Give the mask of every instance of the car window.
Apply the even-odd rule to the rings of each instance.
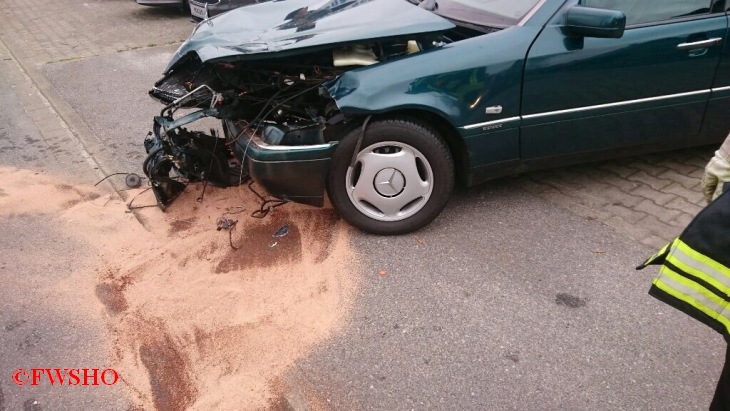
[[[592,7],[606,9],[623,11],[627,18],[627,25],[632,25],[659,22],[688,16],[706,14],[710,13],[710,9],[713,2],[712,0],[664,0],[660,1],[654,0],[583,0],[582,4],[588,7]]]
[[[431,1],[425,0],[421,3],[431,3],[431,7],[425,7],[444,17],[481,26],[498,27],[506,27],[515,25],[539,3],[539,0],[433,0]]]

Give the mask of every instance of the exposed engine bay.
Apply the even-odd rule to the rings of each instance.
[[[365,116],[341,112],[335,100],[329,95],[327,86],[336,83],[340,75],[347,71],[438,48],[452,42],[485,33],[461,26],[445,32],[425,33],[392,39],[369,40],[352,43],[301,49],[295,51],[239,55],[202,62],[195,52],[189,52],[172,65],[164,77],[157,82],[149,95],[166,105],[155,120],[152,131],[144,141],[148,156],[143,168],[152,185],[158,205],[163,209],[182,192],[188,182],[204,181],[217,186],[225,187],[242,184],[250,175],[274,196],[287,200],[321,206],[324,186],[323,176],[309,183],[309,189],[284,189],[285,184],[271,177],[268,185],[263,182],[271,171],[265,160],[254,164],[248,158],[252,150],[263,149],[275,161],[277,153],[287,149],[315,152],[321,148],[319,157],[300,156],[303,164],[292,173],[308,176],[315,172],[326,176],[329,157],[344,134],[362,123]],[[213,117],[222,121],[223,136],[211,129],[209,133],[190,130],[185,126],[206,117]],[[254,174],[252,167],[259,167],[260,180]]]

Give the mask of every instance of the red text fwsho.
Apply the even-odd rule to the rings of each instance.
[[[111,386],[117,383],[119,376],[116,370],[109,368],[104,369],[96,368],[32,368],[29,370],[19,368],[12,373],[12,380],[16,385],[21,386],[29,385],[32,386],[44,385],[59,386]]]

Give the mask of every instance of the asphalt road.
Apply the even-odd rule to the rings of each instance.
[[[391,410],[420,409],[518,410],[682,410],[706,408],[723,361],[723,340],[719,335],[646,295],[653,273],[633,269],[651,250],[618,236],[602,226],[553,206],[502,181],[457,195],[437,222],[414,236],[387,238],[359,235],[353,240],[362,257],[364,270],[360,294],[347,331],[305,360],[291,376],[327,398],[335,409],[368,409]],[[699,350],[688,347],[705,346],[709,340],[711,349]],[[378,276],[380,268],[388,271],[385,277]]]
[[[127,396],[121,387],[80,387],[76,390],[60,389],[47,384],[19,387],[12,383],[11,373],[18,368],[105,368],[109,343],[101,311],[89,311],[79,307],[84,299],[94,299],[95,278],[74,279],[76,287],[59,290],[59,285],[67,282],[80,267],[80,262],[93,258],[85,245],[72,241],[57,228],[58,221],[49,215],[37,214],[0,214],[0,322],[0,410],[101,409],[127,409]],[[0,167],[20,167],[49,175],[73,176],[73,180],[87,183],[98,179],[98,174],[84,159],[78,145],[73,140],[48,142],[43,139],[19,103],[19,93],[25,93],[30,84],[4,50],[0,48],[0,155]]]
[[[148,96],[148,91],[161,74],[171,55],[177,48],[173,45],[138,50],[130,52],[109,54],[71,62],[46,65],[43,70],[59,93],[66,99],[99,139],[102,148],[93,154],[104,163],[109,172],[131,172],[142,173],[141,164],[146,156],[142,142],[145,136],[152,126],[152,117],[159,114],[162,105]]]
[[[655,250],[611,230],[597,221],[583,218],[518,187],[512,180],[503,180],[457,194],[439,219],[415,235],[382,238],[354,232],[352,243],[359,256],[359,291],[347,326],[336,336],[303,359],[285,376],[291,394],[286,400],[293,408],[304,409],[294,399],[314,396],[334,409],[613,410],[698,410],[707,408],[722,364],[725,343],[718,334],[646,295],[654,271],[635,272],[634,266]],[[0,220],[2,231],[25,234],[0,239],[0,272],[7,281],[0,289],[0,364],[34,364],[37,358],[19,348],[28,337],[40,347],[29,351],[49,363],[95,363],[104,341],[99,318],[61,318],[48,300],[59,302],[59,297],[38,291],[63,278],[63,273],[73,269],[74,253],[83,253],[76,245],[54,240],[54,233],[45,220]],[[141,142],[160,106],[145,95],[174,49],[174,45],[110,53],[44,65],[42,72],[99,139],[103,148],[92,154],[108,171],[138,171],[144,154]],[[0,164],[18,164],[17,150],[36,157],[38,148],[22,139],[34,136],[31,126],[16,107],[17,95],[0,93],[0,134],[18,148],[0,153]],[[0,408],[14,409],[28,399],[10,386],[6,368],[0,368]],[[95,398],[87,404],[51,402],[48,409],[111,408],[124,403],[123,394]],[[8,261],[32,247],[49,258]],[[79,334],[52,325],[72,322],[84,332]],[[49,278],[47,260],[65,269]],[[50,341],[63,341],[65,349],[51,349]],[[0,91],[6,88],[0,71]]]

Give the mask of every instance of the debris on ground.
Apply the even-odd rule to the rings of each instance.
[[[233,231],[238,221],[230,219],[224,215],[219,217],[216,224],[217,226],[217,231],[224,230],[228,230],[229,234],[229,243],[230,247],[234,250],[238,250],[239,247],[234,246],[232,238]]]
[[[244,206],[234,206],[226,209],[226,214],[239,214],[246,210]],[[235,210],[237,211],[232,211]]]
[[[285,224],[275,232],[272,236],[276,238],[282,238],[289,234],[289,225],[287,224]]]
[[[134,173],[130,173],[126,175],[125,180],[125,184],[130,188],[136,188],[140,187],[142,182],[142,178],[138,175]]]
[[[226,230],[234,228],[238,221],[230,219],[225,216],[220,216],[222,217],[219,217],[216,224],[217,224],[217,231],[224,230]]]
[[[99,184],[113,176],[121,175],[125,175],[125,185],[130,189],[134,188],[138,188],[141,186],[143,177],[140,176],[135,173],[128,173],[120,172],[118,173],[114,173],[107,175],[96,183],[94,186],[98,186]]]

